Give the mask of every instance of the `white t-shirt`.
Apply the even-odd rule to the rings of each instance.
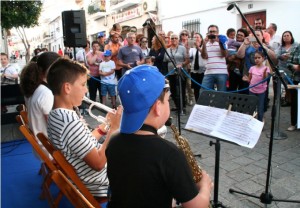
[[[47,121],[44,115],[48,115],[52,108],[53,107],[54,97],[50,89],[45,86],[45,85],[42,84],[38,86],[38,87],[34,92],[32,96],[28,98],[25,97],[25,101],[27,109],[28,114],[29,126],[35,136],[40,132],[44,133],[47,137]],[[49,158],[52,159],[52,157],[45,148],[39,140],[37,138],[37,141]],[[35,155],[39,158],[40,158],[37,154]]]
[[[5,67],[1,67],[0,71],[1,73],[1,75],[5,73],[5,74],[12,75],[17,75],[18,73],[18,71],[16,67],[10,64],[9,64]],[[12,80],[13,80],[13,79],[9,77],[6,79]]]
[[[53,107],[54,97],[50,89],[45,86],[45,85],[42,84],[38,86],[38,87],[34,92],[32,96],[28,98],[25,97],[26,106],[27,106],[28,115],[29,123],[30,127],[36,137],[37,133],[41,132],[48,136],[47,133],[47,122],[45,116],[46,115],[48,115],[52,108]]]
[[[95,138],[91,133],[87,126],[83,123],[74,110],[70,110],[62,108],[58,108],[51,111],[48,118],[48,132],[49,138],[55,147],[60,150],[64,155],[67,160],[74,168],[77,174],[81,180],[85,185],[92,195],[100,197],[107,197],[108,186],[109,182],[108,182],[106,166],[100,171],[97,171],[91,168],[83,159],[89,152],[95,148],[98,149],[102,146]]]
[[[205,74],[228,74],[227,69],[226,60],[224,56],[222,56],[220,47],[219,42],[215,41],[213,43],[209,42],[206,45],[208,57],[206,64],[206,67]]]
[[[101,62],[99,66],[99,71],[105,72],[109,72],[113,69],[116,69],[115,62],[111,60],[107,61],[107,62],[105,61]],[[101,76],[101,80],[106,83],[111,84],[115,84],[115,73],[112,74],[107,76]]]

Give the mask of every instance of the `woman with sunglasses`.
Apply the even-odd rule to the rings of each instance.
[[[151,49],[149,53],[149,56],[151,56],[155,58],[154,60],[154,64],[153,65],[157,67],[162,74],[165,75],[168,73],[167,64],[168,63],[164,62],[165,49],[166,47],[163,38],[164,37],[158,36],[158,38],[155,36],[153,36],[152,41],[152,45]]]
[[[145,37],[141,37],[143,38],[140,38],[139,44],[142,50],[142,52],[144,56],[145,57],[149,55],[150,49],[148,47],[148,39]]]
[[[176,107],[171,109],[172,111],[176,111],[179,109],[183,115],[186,113],[185,110],[186,105],[185,102],[186,80],[181,69],[186,69],[186,68],[189,63],[189,57],[185,47],[181,45],[179,45],[179,40],[178,35],[172,33],[171,38],[171,44],[170,48],[167,49],[167,53],[170,55],[165,54],[164,59],[165,62],[168,62],[168,70],[169,72],[173,70],[174,68],[176,69],[175,73],[172,74],[168,76],[170,84],[170,86],[171,96],[174,102]],[[178,94],[179,89],[179,85],[177,81],[178,73],[181,80],[181,96]],[[182,98],[181,100],[180,97]]]

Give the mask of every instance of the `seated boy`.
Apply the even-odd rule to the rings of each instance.
[[[50,111],[48,119],[48,135],[50,140],[55,147],[63,153],[67,160],[74,168],[80,178],[95,198],[100,197],[107,197],[108,181],[106,174],[106,164],[105,149],[112,133],[119,128],[120,116],[122,110],[120,106],[115,114],[109,113],[107,117],[108,124],[102,124],[92,132],[88,128],[82,121],[74,110],[74,106],[78,106],[81,105],[83,98],[87,92],[87,71],[84,66],[71,60],[60,58],[50,66],[47,81],[54,96],[54,102],[53,109]],[[106,133],[106,139],[102,145],[97,140]]]

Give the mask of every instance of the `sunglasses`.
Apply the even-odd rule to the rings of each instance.
[[[188,36],[188,34],[187,33],[183,33],[180,35],[184,36]]]
[[[171,40],[175,40],[173,39],[177,40],[179,38],[171,38]]]
[[[210,31],[208,32],[210,33],[216,33],[217,31],[212,30]]]

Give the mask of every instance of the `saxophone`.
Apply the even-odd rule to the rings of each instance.
[[[174,134],[174,138],[176,141],[177,145],[183,152],[186,158],[191,169],[193,175],[193,179],[195,183],[197,183],[201,180],[202,176],[202,170],[200,166],[198,165],[196,160],[191,149],[189,144],[186,138],[182,137],[174,124],[170,124],[170,126]]]

